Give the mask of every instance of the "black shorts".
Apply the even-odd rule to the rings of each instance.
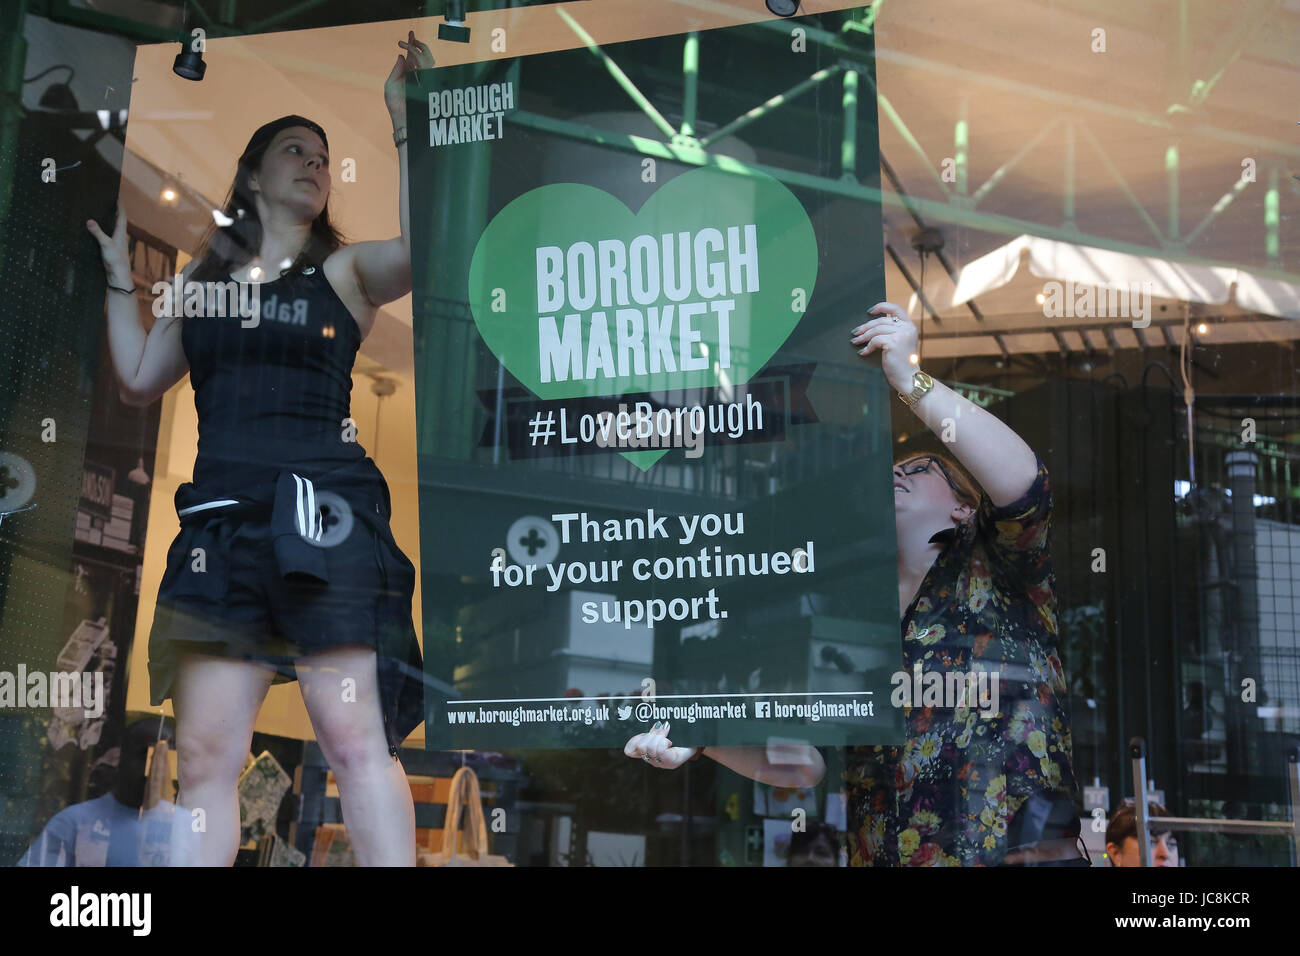
[[[411,614],[415,568],[393,540],[385,515],[350,515],[346,535],[331,527],[321,546],[328,571],[328,583],[283,577],[275,556],[270,518],[214,512],[185,520],[170,547],[149,640],[151,700],[155,707],[171,696],[180,656],[189,650],[231,659],[266,662],[275,668],[274,684],[296,680],[295,659],[344,644],[360,644],[375,648],[386,730],[397,745],[422,718],[422,665]]]

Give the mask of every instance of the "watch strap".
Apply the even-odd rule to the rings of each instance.
[[[933,388],[934,380],[928,375],[918,369],[913,374],[913,388],[910,394],[899,393],[899,398],[910,408],[916,405],[919,400]]]

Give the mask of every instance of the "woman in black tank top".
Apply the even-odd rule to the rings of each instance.
[[[152,703],[174,698],[180,789],[172,851],[172,864],[230,865],[239,847],[240,817],[236,788],[258,712],[270,684],[298,679],[317,739],[337,778],[348,836],[360,865],[414,865],[416,849],[412,790],[396,756],[402,740],[423,720],[422,665],[411,616],[415,569],[391,537],[388,484],[360,443],[349,412],[353,361],[379,306],[410,292],[408,209],[402,201],[400,237],[346,246],[330,220],[328,143],[324,129],[305,117],[288,115],[258,128],[240,157],[222,222],[210,232],[171,301],[199,412],[199,444],[193,477],[175,495],[182,529],[170,547],[149,646]],[[434,65],[428,47],[411,34],[384,87],[405,183],[405,74]],[[91,223],[111,278],[121,274],[125,231],[120,218],[112,240]],[[191,825],[201,810],[205,827]]]

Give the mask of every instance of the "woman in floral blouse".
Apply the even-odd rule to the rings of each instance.
[[[904,706],[908,740],[903,747],[857,747],[847,751],[845,778],[853,818],[850,839],[851,862],[867,865],[989,865],[1082,859],[1063,823],[1070,820],[1077,835],[1064,678],[1055,649],[1056,626],[1048,538],[1051,502],[1047,473],[1039,461],[1024,494],[1002,505],[976,495],[952,465],[939,456],[920,456],[895,465],[896,509],[902,559],[918,558],[910,578],[900,567],[904,662],[906,673],[984,672],[995,689],[996,711],[971,698],[966,707]],[[1048,835],[1039,826],[1034,839],[1008,840],[1009,825],[1030,799],[1035,802],[1026,819],[1057,814],[1057,828]],[[935,528],[932,516],[946,505],[957,521],[952,530]],[[939,549],[927,569],[919,565],[931,553],[923,544]],[[1010,847],[1033,842],[1033,850],[1021,849],[1007,859]]]
[[[979,486],[943,455],[924,455],[899,461],[894,468],[900,612],[906,673],[987,672],[983,696],[956,707],[935,706],[924,698],[905,706],[906,745],[845,748],[845,782],[848,794],[850,860],[855,865],[1089,865],[1077,848],[1078,815],[1063,671],[1056,650],[1057,627],[1050,551],[1051,486],[1040,459],[1007,425],[912,366],[918,331],[899,306],[882,302],[869,310],[876,317],[852,330],[851,341],[863,356],[879,351],[887,381],[934,433],[944,435],[946,446]],[[824,765],[815,748],[799,748],[787,764],[771,762],[764,747],[673,747],[663,727],[630,739],[625,752],[668,770],[702,753],[748,777],[779,786],[811,786],[824,776]]]

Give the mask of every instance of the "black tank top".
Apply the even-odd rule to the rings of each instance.
[[[213,302],[204,302],[204,314],[182,318],[182,344],[189,363],[198,416],[199,441],[193,479],[196,488],[222,494],[240,494],[273,485],[278,472],[290,466],[307,473],[367,457],[350,419],[351,372],[362,338],[354,318],[328,282],[321,267],[311,268],[258,285],[258,316],[222,315]]]

